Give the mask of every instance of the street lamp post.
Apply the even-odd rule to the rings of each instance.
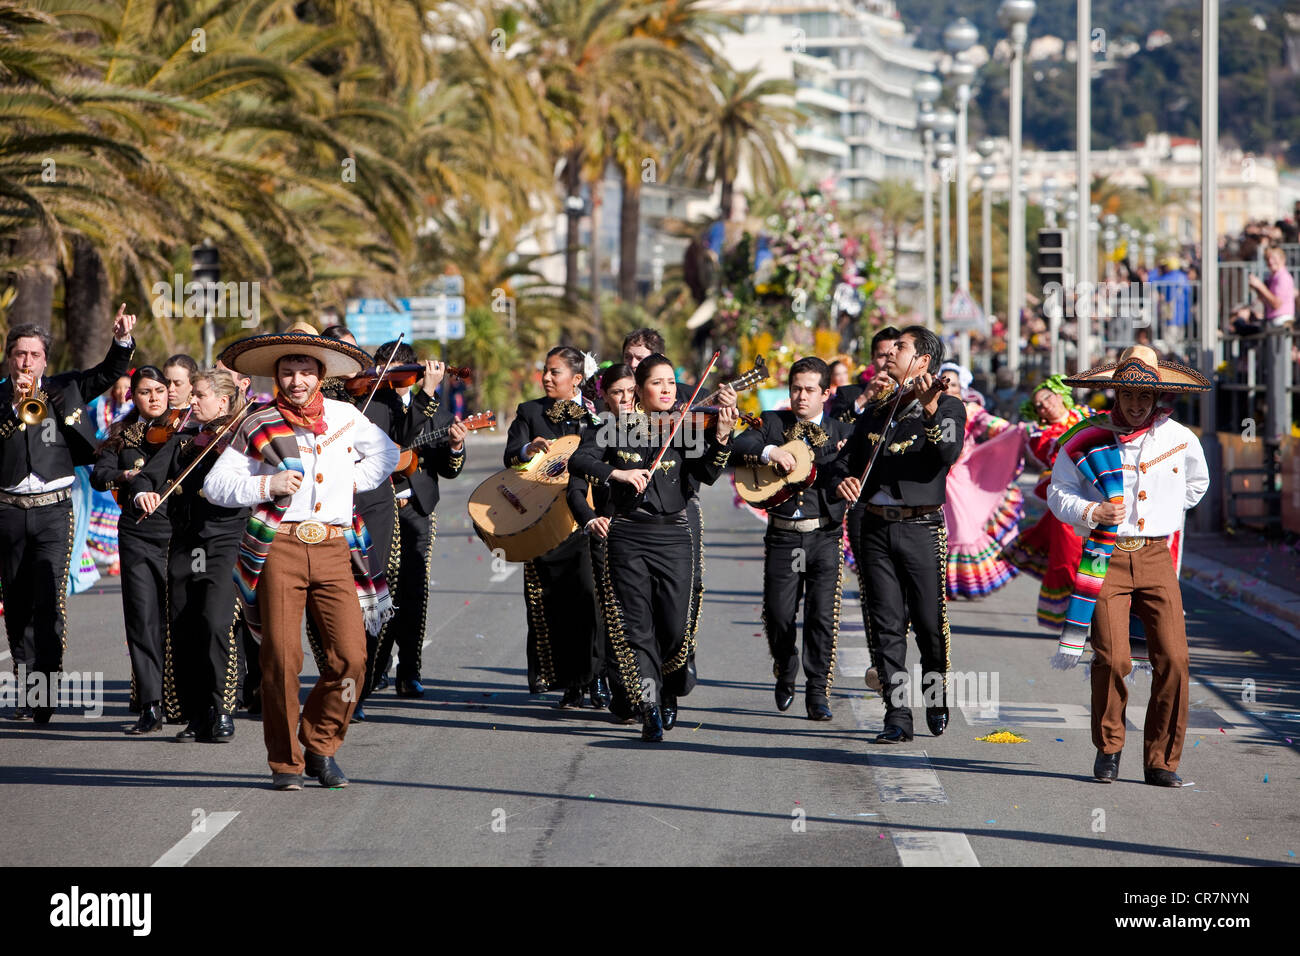
[[[1091,42],[1091,0],[1077,0],[1076,65],[1076,187],[1081,218],[1083,210],[1089,208],[1090,200],[1091,70],[1092,65]],[[1078,370],[1087,369],[1090,346],[1088,315],[1081,315],[1079,323],[1078,354]],[[1088,268],[1091,242],[1081,240],[1078,251],[1079,282],[1092,284],[1096,280],[1095,271]],[[1089,233],[1098,215],[1095,211],[1089,219]],[[1084,236],[1081,226],[1081,239],[1090,238]]]
[[[957,216],[957,244],[958,288],[969,292],[969,214],[967,169],[968,147],[968,110],[971,83],[977,73],[974,65],[960,58],[962,53],[978,42],[978,31],[970,21],[963,17],[948,25],[943,34],[945,46],[953,57],[946,71],[949,79],[955,85],[958,110],[956,136]]]
[[[919,104],[917,126],[922,131],[923,151],[922,173],[924,205],[924,238],[923,245],[925,276],[925,305],[923,317],[927,326],[932,329],[936,328],[934,274],[934,233],[932,187],[932,174],[934,131],[936,115],[932,105],[938,98],[942,90],[940,82],[933,75],[925,74],[918,78],[913,87],[913,95]]]
[[[992,178],[996,172],[996,167],[991,158],[995,148],[994,140],[986,138],[979,143],[977,149],[983,160],[977,170],[982,182],[982,305],[986,321],[992,323],[992,257],[991,186]]]
[[[950,207],[949,185],[952,179],[952,160],[955,153],[955,148],[950,137],[955,127],[956,117],[951,109],[942,108],[936,111],[935,131],[939,138],[935,148],[940,177],[940,282],[940,315],[946,314],[949,302],[952,282],[949,211]]]
[[[1004,0],[999,9],[999,21],[1010,34],[1012,47],[1010,67],[1010,114],[1009,119],[1010,157],[1008,284],[1007,335],[1008,368],[1018,382],[1020,361],[1020,311],[1024,300],[1025,268],[1024,256],[1025,242],[1024,208],[1020,191],[1020,163],[1023,87],[1023,63],[1028,24],[1037,9],[1033,0]]]

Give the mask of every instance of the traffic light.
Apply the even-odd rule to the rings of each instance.
[[[1068,231],[1062,228],[1043,228],[1038,230],[1036,265],[1039,278],[1044,287],[1053,282],[1064,284],[1067,267],[1067,250],[1066,246]]]
[[[220,279],[220,271],[219,250],[213,243],[211,239],[205,239],[202,243],[192,247],[193,281],[201,283],[217,283]]]

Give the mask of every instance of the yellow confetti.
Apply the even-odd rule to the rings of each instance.
[[[1008,730],[1000,730],[983,737],[975,738],[978,741],[994,743],[1019,743],[1028,742],[1028,738],[1023,738]]]

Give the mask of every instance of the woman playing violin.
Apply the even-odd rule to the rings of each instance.
[[[630,703],[641,711],[643,741],[658,742],[676,723],[677,697],[665,680],[685,667],[690,648],[688,639],[695,544],[687,512],[693,481],[711,485],[721,474],[730,455],[729,438],[737,417],[734,392],[728,385],[721,388],[716,426],[694,435],[683,429],[669,442],[670,416],[678,392],[671,364],[663,355],[645,357],[635,370],[639,411],[623,416],[604,442],[582,444],[570,460],[570,472],[586,479],[595,487],[608,486],[612,513],[607,532],[608,568],[613,594],[607,613],[619,681]]]
[[[175,431],[132,484],[135,505],[149,514],[159,509],[159,500],[186,468],[198,461],[166,500],[172,528],[168,562],[168,595],[169,627],[165,644],[164,690],[167,718],[188,721],[176,740],[223,742],[234,736],[233,717],[239,668],[234,623],[238,607],[234,571],[238,546],[250,513],[248,508],[231,509],[214,506],[200,492],[207,474],[229,439],[221,432],[243,405],[238,387],[229,373],[201,372],[193,380],[192,409],[198,432]]]
[[[144,514],[125,492],[118,495],[121,512],[118,521],[118,537],[121,566],[121,588],[126,636],[132,667],[134,698],[140,702],[140,718],[127,734],[155,733],[163,729],[163,665],[166,622],[162,618],[166,585],[166,552],[171,529],[165,512],[138,521]],[[163,371],[153,366],[141,366],[131,376],[130,393],[136,409],[110,431],[110,436],[102,445],[90,481],[96,490],[117,492],[128,488],[161,446],[148,440],[148,432],[162,426],[167,413],[167,384]]]

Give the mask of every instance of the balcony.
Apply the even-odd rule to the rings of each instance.
[[[797,149],[801,152],[818,153],[827,156],[833,156],[843,160],[849,158],[849,147],[839,136],[828,131],[811,128],[797,129],[794,137]]]

